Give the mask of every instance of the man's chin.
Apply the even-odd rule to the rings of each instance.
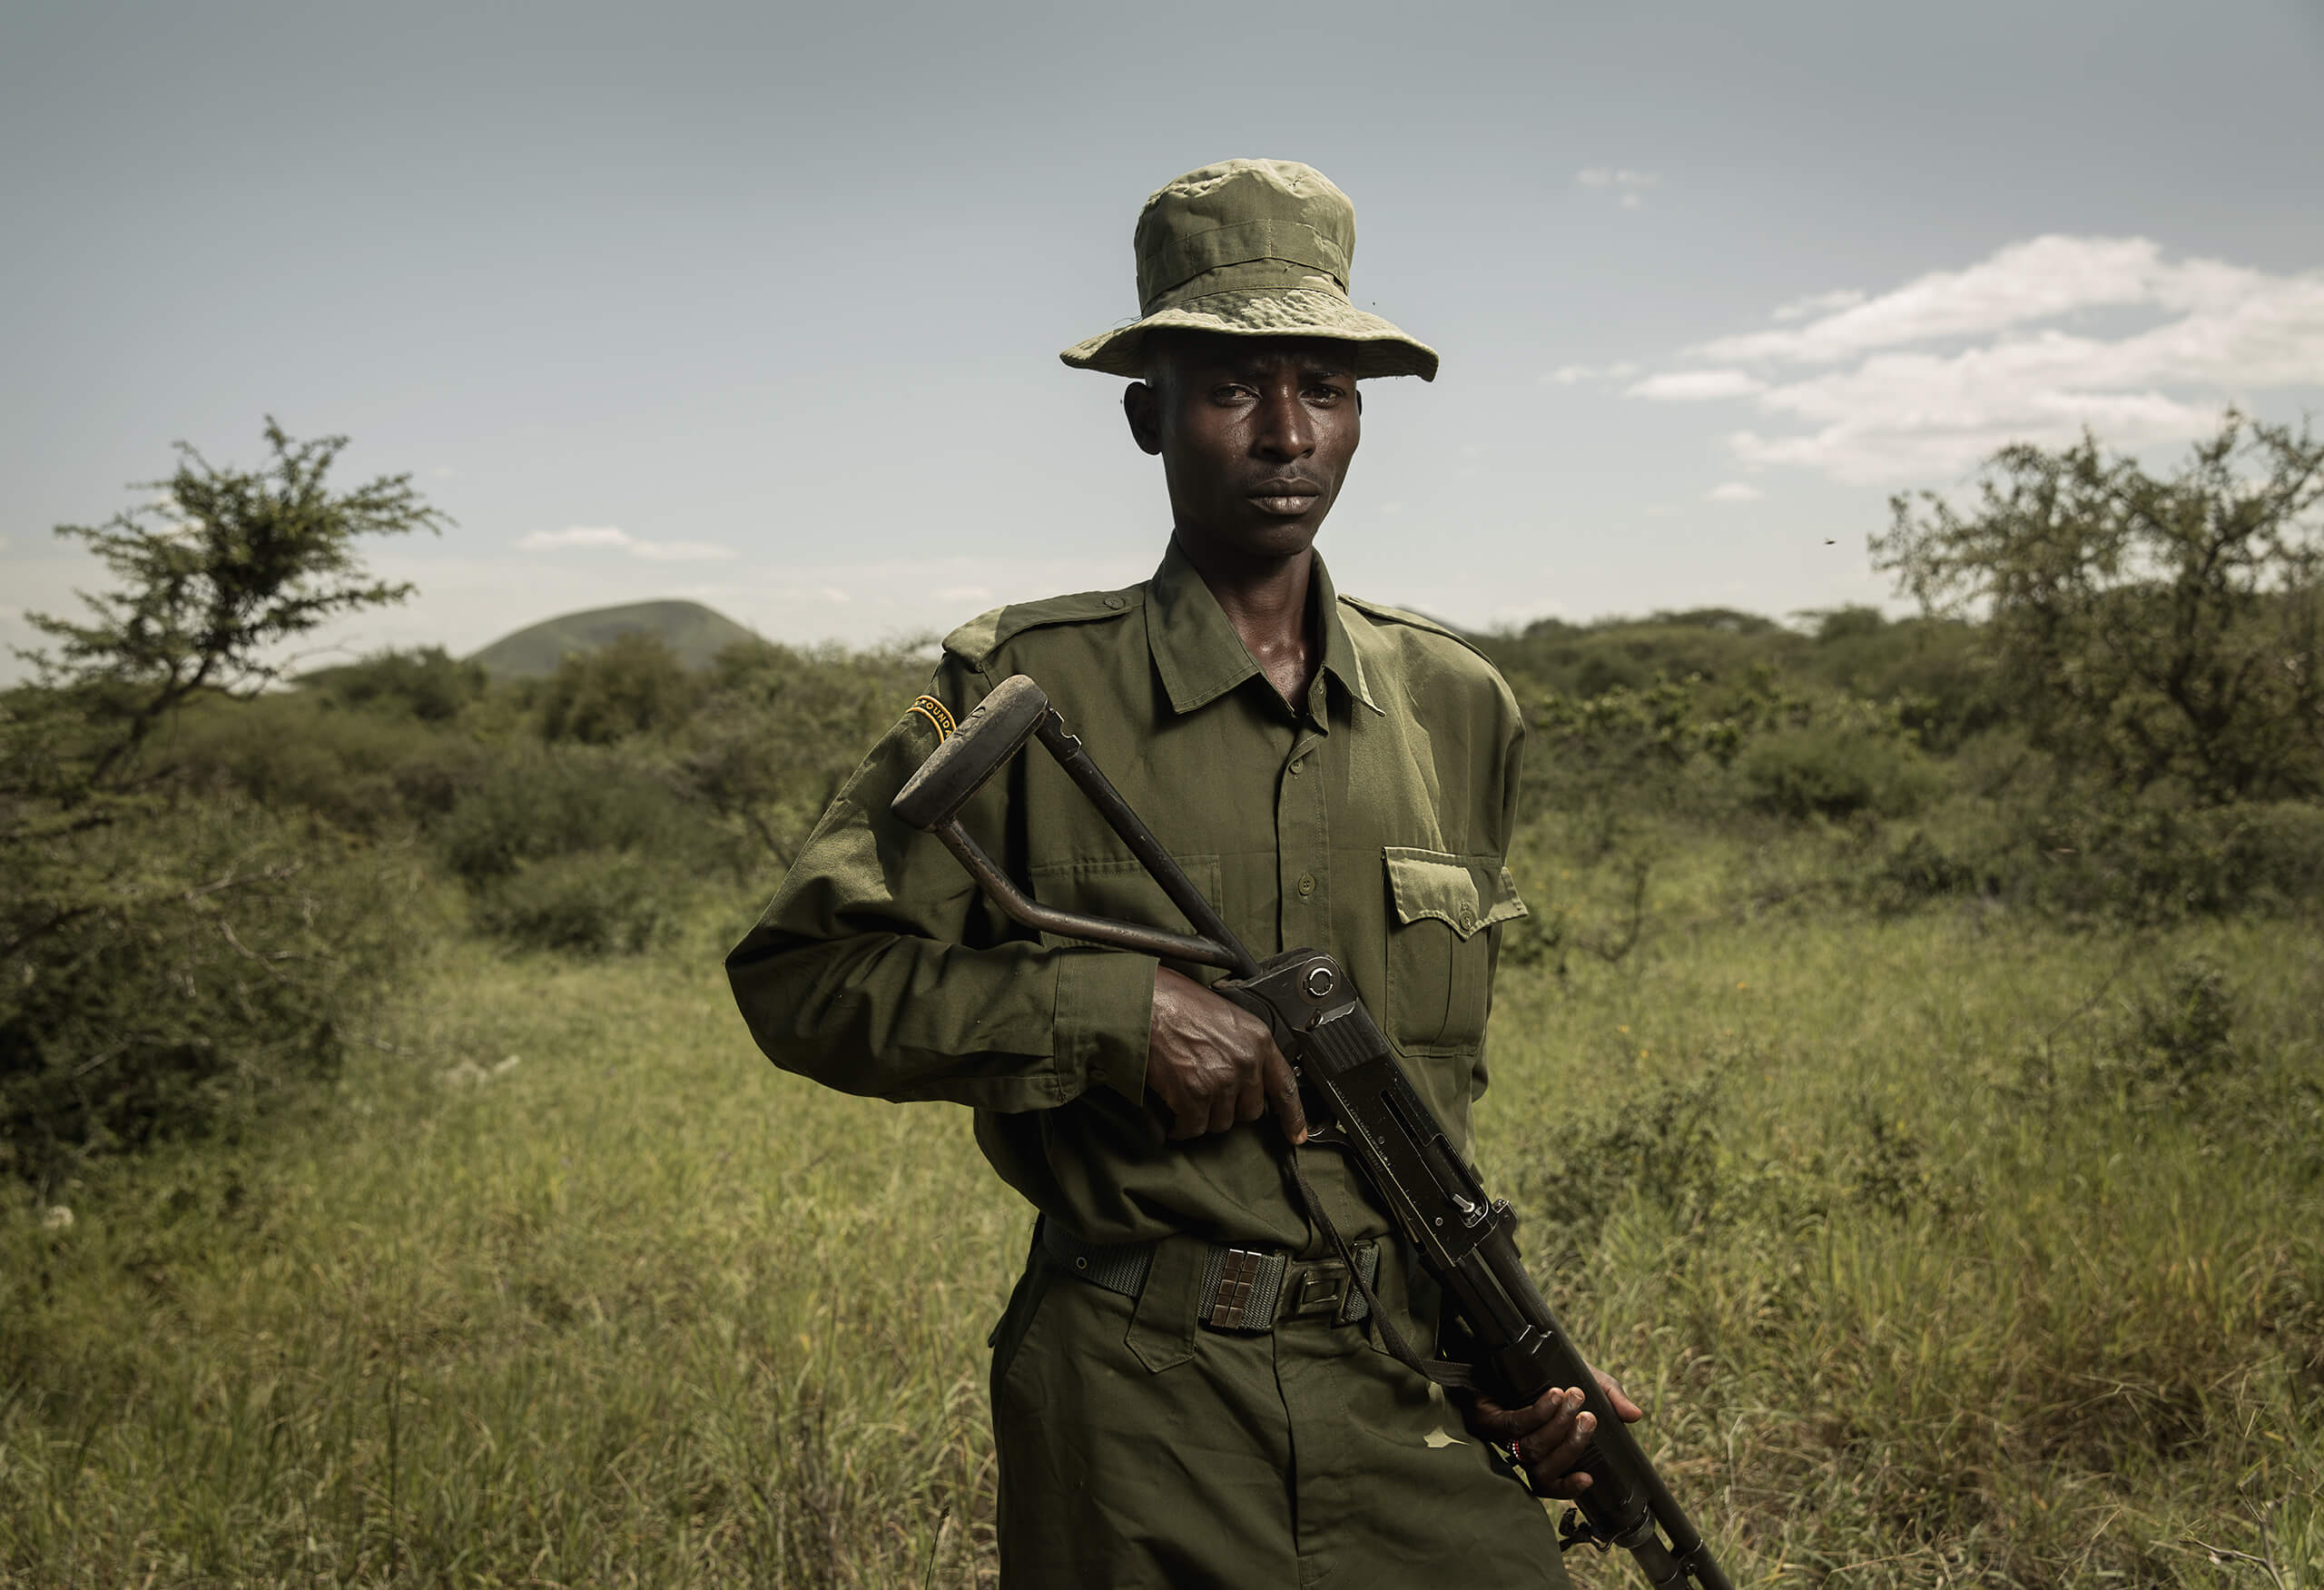
[[[1256,559],[1281,559],[1293,558],[1307,551],[1315,540],[1326,510],[1321,509],[1295,517],[1269,515],[1251,517],[1230,528],[1224,538],[1238,553]]]

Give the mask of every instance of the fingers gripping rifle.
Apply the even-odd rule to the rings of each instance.
[[[1347,1151],[1457,1310],[1476,1351],[1475,1379],[1505,1407],[1525,1407],[1551,1388],[1578,1388],[1597,1424],[1577,1468],[1592,1480],[1562,1527],[1563,1539],[1628,1549],[1657,1590],[1731,1590],[1730,1584],[1526,1274],[1513,1242],[1513,1211],[1486,1191],[1409,1080],[1337,961],[1324,950],[1297,949],[1258,962],[1091,760],[1030,677],[1008,677],[921,765],[891,803],[898,818],[939,838],[1008,915],[1039,931],[1226,971],[1213,989],[1264,1019],[1318,1109],[1311,1110],[1309,1144]],[[962,826],[957,815],[969,798],[1030,739],[1038,737],[1196,931],[1191,935],[1049,907],[1029,897]],[[1337,1248],[1346,1247],[1309,1190],[1293,1149],[1292,1167],[1313,1217]],[[1403,1348],[1375,1299],[1370,1299],[1392,1351]],[[1424,1374],[1432,1372],[1406,1348],[1395,1354]]]

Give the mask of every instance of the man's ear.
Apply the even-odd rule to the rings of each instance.
[[[1158,455],[1162,449],[1162,434],[1159,394],[1146,381],[1132,382],[1124,391],[1122,401],[1126,419],[1134,439],[1142,451],[1149,455]]]

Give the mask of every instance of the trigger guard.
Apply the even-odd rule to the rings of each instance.
[[[1349,1139],[1335,1119],[1319,1122],[1311,1117],[1308,1126],[1307,1136],[1301,1147],[1346,1150],[1351,1146]]]

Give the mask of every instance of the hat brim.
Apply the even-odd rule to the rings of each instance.
[[[1437,352],[1383,318],[1358,310],[1333,292],[1298,287],[1230,290],[1193,298],[1075,345],[1059,355],[1067,366],[1138,380],[1147,374],[1148,338],[1154,331],[1180,329],[1247,337],[1314,338],[1346,342],[1352,374],[1359,379],[1410,375],[1432,381],[1440,363]]]

